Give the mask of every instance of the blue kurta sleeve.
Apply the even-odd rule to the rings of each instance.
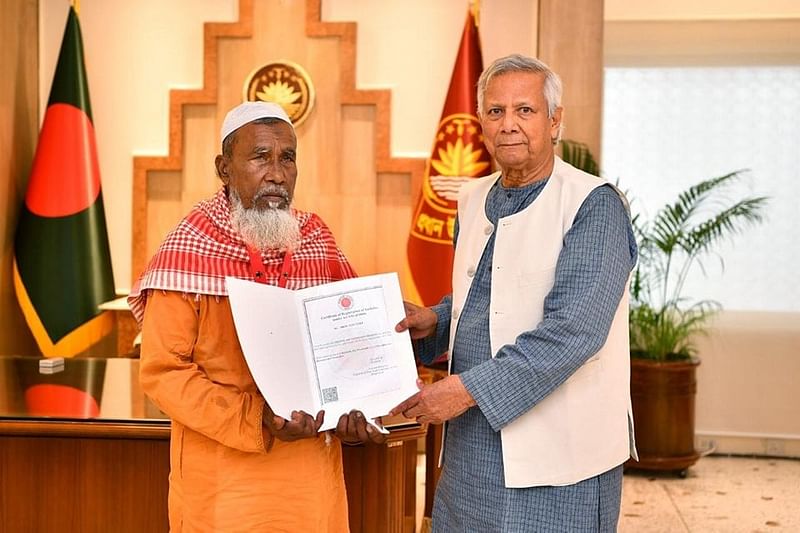
[[[620,198],[610,186],[596,188],[588,197],[579,210],[572,226],[564,238],[564,245],[557,262],[554,286],[544,301],[543,320],[536,329],[522,333],[513,344],[503,346],[494,357],[460,373],[462,381],[493,429],[497,431],[543,400],[603,346],[630,273],[636,261],[637,250],[628,215]]]

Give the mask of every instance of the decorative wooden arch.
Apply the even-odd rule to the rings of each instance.
[[[140,274],[158,242],[148,236],[153,220],[147,184],[158,183],[161,173],[169,172],[182,174],[185,166],[184,155],[187,140],[184,127],[189,109],[193,106],[216,106],[220,98],[219,72],[221,67],[220,48],[224,40],[251,39],[254,33],[254,12],[263,5],[274,4],[276,0],[239,0],[239,21],[232,23],[204,23],[204,51],[203,88],[195,90],[171,89],[169,101],[169,153],[162,157],[138,156],[133,158],[132,253],[132,274],[134,279]],[[347,22],[321,22],[320,0],[295,0],[287,3],[305,9],[305,36],[314,39],[335,38],[338,42],[339,106],[367,106],[372,108],[374,137],[371,141],[374,160],[373,178],[384,199],[389,198],[392,206],[379,205],[375,208],[382,213],[376,220],[387,216],[396,221],[399,214],[407,210],[405,220],[411,220],[411,203],[420,187],[425,163],[424,159],[392,158],[390,152],[391,92],[387,90],[358,90],[355,85],[356,61],[356,24]],[[354,263],[361,274],[382,270],[402,270],[404,266],[406,225],[394,224],[394,228],[379,228],[390,224],[375,224],[374,234],[367,244],[361,239],[349,238],[347,219],[340,223],[329,223],[348,256],[359,258]],[[209,170],[215,152],[208,153]],[[379,242],[386,245],[368,249],[369,245]],[[300,145],[301,150],[315,149]]]

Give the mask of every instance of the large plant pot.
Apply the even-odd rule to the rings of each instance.
[[[698,360],[674,362],[660,362],[631,358],[631,395],[635,429],[635,437],[639,461],[629,460],[625,467],[648,470],[673,471],[685,476],[686,469],[695,463],[699,457],[694,445],[696,378],[696,368],[699,364]]]

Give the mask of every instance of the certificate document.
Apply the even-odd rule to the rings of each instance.
[[[237,333],[247,364],[260,391],[276,414],[289,419],[293,410],[302,410],[314,416],[320,409],[325,409],[325,420],[320,430],[334,429],[340,416],[354,409],[361,410],[369,420],[385,415],[391,408],[418,391],[416,366],[408,332],[398,333],[393,328],[405,315],[397,274],[392,273],[355,278],[307,288],[296,291],[234,278],[225,278]]]

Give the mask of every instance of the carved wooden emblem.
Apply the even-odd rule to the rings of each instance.
[[[244,85],[244,100],[249,101],[267,101],[276,103],[282,106],[296,128],[309,116],[313,108],[315,96],[314,88],[310,76],[300,65],[284,60],[279,61],[271,62],[255,69],[246,79]]]

